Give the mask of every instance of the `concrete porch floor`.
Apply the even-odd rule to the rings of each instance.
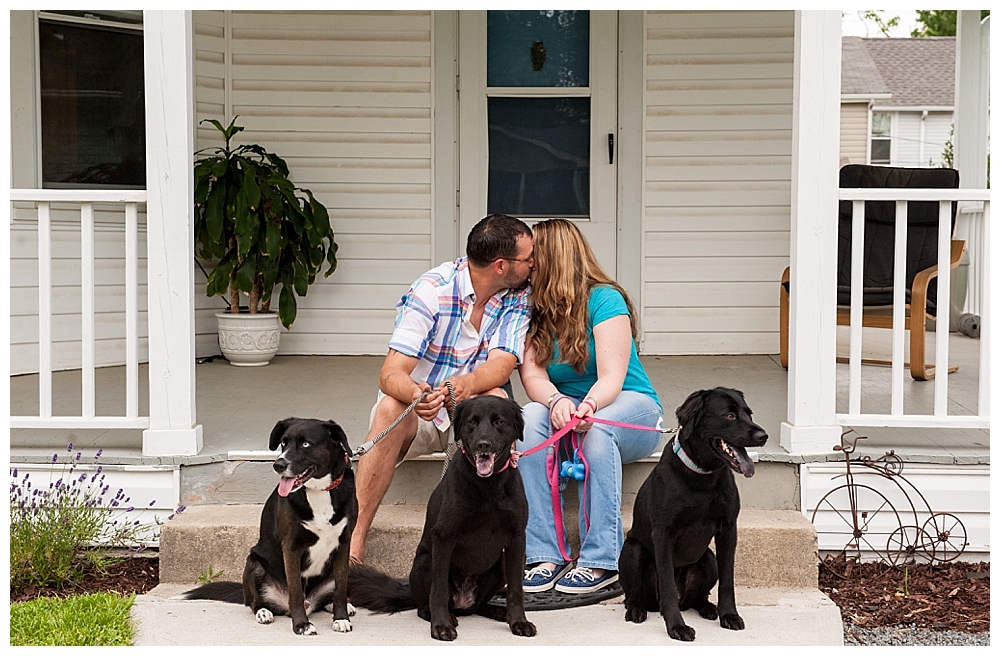
[[[230,451],[264,450],[271,426],[278,420],[291,416],[334,419],[344,427],[353,446],[364,442],[381,356],[277,356],[267,367],[237,368],[220,358],[197,364],[197,416],[204,429],[204,447],[196,456],[163,458],[142,457],[140,430],[67,430],[11,429],[10,454],[11,462],[44,462],[72,442],[77,449],[104,449],[100,460],[106,464],[198,464],[226,460]],[[780,425],[787,415],[787,372],[779,365],[777,355],[737,355],[733,356],[644,356],[640,358],[661,398],[667,427],[677,425],[672,412],[691,391],[719,385],[743,390],[758,422],[769,432],[770,440],[759,452],[759,461],[798,462],[842,458],[833,452],[812,456],[789,454],[779,444]],[[980,464],[989,463],[989,431],[964,429],[913,429],[858,428],[858,432],[869,437],[858,451],[877,456],[892,448],[910,462]],[[977,410],[979,341],[953,333],[950,341],[951,361],[961,369],[949,376],[949,404],[951,413],[970,414]],[[96,376],[98,414],[124,414],[124,367],[98,368]],[[74,370],[53,373],[53,415],[71,415],[80,413],[80,371]],[[865,411],[888,412],[890,368],[866,365],[862,371]],[[11,376],[11,416],[38,414],[38,375]],[[913,381],[906,373],[904,387],[906,413],[930,413],[933,406],[934,382]],[[890,350],[889,331],[866,329],[864,357],[884,357]],[[847,410],[847,364],[838,366],[838,411]],[[140,366],[140,414],[147,413],[147,368]],[[528,400],[515,374],[515,397],[521,404]],[[847,353],[846,341],[842,338],[839,353]]]

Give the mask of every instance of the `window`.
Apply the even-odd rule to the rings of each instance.
[[[870,164],[891,164],[891,114],[887,113],[872,113],[871,148]]]
[[[145,129],[143,43],[140,12],[64,12],[60,15],[46,11],[39,18],[40,86],[42,150],[42,179],[44,188],[145,188]]]
[[[587,11],[491,11],[487,11],[487,73],[489,161],[487,212],[511,214],[523,218],[575,217],[586,218],[590,213],[591,107],[590,86],[590,17]]]

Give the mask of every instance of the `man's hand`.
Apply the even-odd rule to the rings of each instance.
[[[430,392],[423,400],[415,406],[415,410],[418,416],[426,421],[432,421],[438,414],[443,404],[443,398],[441,394],[438,390],[433,390],[428,383],[421,383],[414,389],[411,401],[416,400],[419,396],[425,392]]]

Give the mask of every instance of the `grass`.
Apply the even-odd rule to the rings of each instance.
[[[96,593],[87,595],[74,596],[63,599],[44,597],[30,601],[10,604],[10,646],[130,646],[134,637],[134,631],[130,621],[130,609],[136,595],[123,596],[113,593]]]

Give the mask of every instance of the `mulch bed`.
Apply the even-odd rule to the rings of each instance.
[[[840,608],[844,624],[864,628],[877,628],[909,625],[932,630],[947,630],[975,633],[988,632],[990,627],[990,594],[989,563],[952,562],[941,564],[920,564],[897,568],[878,562],[853,564],[848,572],[842,556],[831,568],[821,565],[819,569],[819,586]]]
[[[40,588],[31,586],[18,590],[10,589],[10,603],[27,601],[40,597],[64,597],[101,592],[116,592],[123,595],[132,593],[143,594],[155,587],[159,581],[159,563],[156,557],[137,556],[132,558],[127,558],[112,564],[102,573],[90,570],[78,581],[61,588],[49,587]]]

